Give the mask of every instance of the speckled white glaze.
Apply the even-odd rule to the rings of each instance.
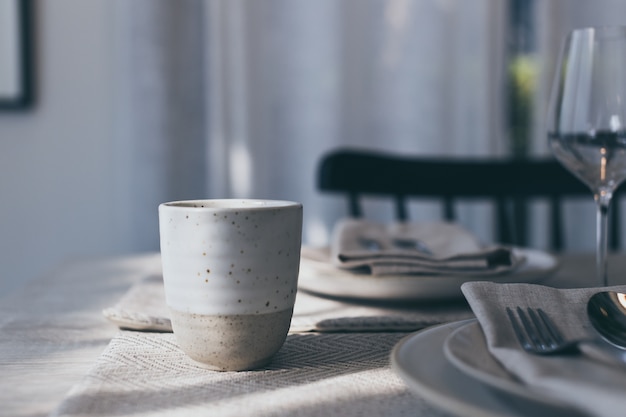
[[[172,315],[172,327],[180,348],[192,359],[207,369],[226,371],[253,369],[266,364],[282,345],[287,335],[295,301],[300,259],[302,220],[302,204],[293,202],[266,200],[201,200],[164,203],[159,206],[159,218],[162,262],[166,301]]]
[[[185,313],[210,315],[271,313],[293,308],[296,292],[300,256],[302,221],[302,204],[285,201],[228,199],[224,200],[200,200],[164,203],[159,206],[161,251],[166,300],[169,307]]]

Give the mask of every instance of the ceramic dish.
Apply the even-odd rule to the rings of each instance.
[[[432,405],[453,414],[466,417],[511,417],[548,415],[556,417],[574,416],[570,411],[493,389],[459,370],[447,360],[443,347],[447,338],[456,330],[476,320],[469,320],[432,327],[410,335],[400,341],[394,348],[391,355],[391,363],[393,371],[400,376],[411,389]]]
[[[435,300],[461,298],[462,294],[460,288],[464,282],[490,280],[500,282],[522,282],[526,283],[537,282],[548,277],[556,271],[559,264],[557,259],[548,253],[537,250],[521,248],[514,248],[517,254],[526,257],[526,261],[512,273],[489,277],[447,276],[426,276],[404,275],[374,276],[366,274],[358,274],[337,268],[330,263],[311,259],[303,255],[300,266],[299,287],[304,290],[319,295],[346,298],[385,301],[396,301]]]
[[[545,398],[538,393],[528,390],[523,384],[512,377],[488,351],[486,342],[479,324],[477,320],[470,320],[469,322],[453,331],[444,343],[444,353],[447,359],[460,371],[492,387],[532,401],[551,403],[550,398]]]
[[[489,386],[494,389],[525,400],[553,407],[563,407],[562,403],[538,390],[532,390],[526,385],[510,375],[489,352],[481,327],[477,320],[472,320],[451,333],[444,343],[444,354],[453,365],[463,373]],[[569,415],[582,415],[582,411],[568,410]]]

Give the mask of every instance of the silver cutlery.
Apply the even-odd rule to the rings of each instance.
[[[430,249],[425,243],[420,240],[411,238],[392,238],[391,245],[396,248],[408,250],[414,250],[421,253],[428,255],[432,255],[433,253]],[[383,245],[379,241],[375,239],[364,237],[359,237],[359,244],[363,247],[370,251],[374,252],[379,251],[383,249]]]
[[[562,353],[578,352],[578,345],[581,340],[568,340],[564,339],[560,332],[545,312],[541,309],[535,309],[527,308],[526,311],[519,307],[515,308],[515,314],[512,309],[507,307],[506,312],[518,341],[524,350],[530,353],[544,355]]]
[[[392,244],[396,247],[409,250],[415,250],[419,252],[423,253],[427,255],[433,255],[433,253],[429,247],[425,243],[420,240],[411,238],[393,238]]]
[[[379,241],[378,241],[374,239],[364,237],[360,237],[359,240],[359,244],[364,248],[370,251],[375,252],[382,250],[382,246]]]
[[[590,298],[587,304],[587,314],[593,326],[604,340],[614,346],[620,349],[626,350],[626,294],[612,291],[604,291],[595,294]]]

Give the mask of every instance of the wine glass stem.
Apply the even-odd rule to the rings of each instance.
[[[608,214],[610,202],[610,196],[596,195],[597,211],[597,241],[596,264],[597,276],[600,281],[600,286],[608,286],[607,256],[608,234]]]

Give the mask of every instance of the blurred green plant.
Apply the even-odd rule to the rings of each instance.
[[[508,69],[509,78],[508,99],[508,116],[509,132],[511,143],[511,152],[513,157],[524,157],[528,155],[531,139],[533,119],[533,105],[536,88],[538,67],[535,57],[530,54],[518,54],[511,59]]]

